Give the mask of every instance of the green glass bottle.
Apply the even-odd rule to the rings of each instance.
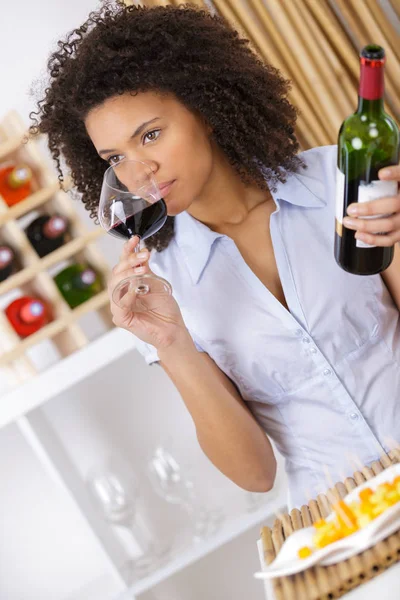
[[[72,309],[93,297],[102,290],[102,283],[98,274],[91,268],[84,264],[77,263],[67,267],[55,276],[54,280],[61,293]]]
[[[363,48],[360,54],[360,74],[358,110],[344,121],[339,131],[337,172],[336,205],[335,258],[340,267],[351,273],[361,275],[372,275],[385,270],[391,263],[394,253],[394,248],[373,246],[355,238],[355,231],[345,228],[342,221],[347,214],[347,207],[354,202],[366,202],[383,197],[397,195],[397,183],[393,181],[380,181],[377,174],[381,168],[398,164],[400,151],[399,137],[399,129],[395,122],[384,110],[384,75],[385,51],[381,46],[369,45]]]

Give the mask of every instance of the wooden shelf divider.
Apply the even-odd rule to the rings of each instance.
[[[17,386],[25,380],[37,374],[38,370],[26,351],[47,339],[53,343],[61,357],[65,357],[88,344],[90,339],[77,321],[87,313],[96,312],[108,330],[113,328],[106,285],[110,272],[109,266],[95,242],[105,233],[100,227],[91,231],[86,227],[67,192],[61,189],[56,174],[41,153],[39,140],[28,139],[26,128],[16,111],[10,111],[0,123],[0,164],[10,161],[29,164],[34,174],[33,193],[27,198],[10,208],[0,195],[0,241],[11,245],[16,252],[20,269],[0,284],[0,299],[2,306],[0,313],[0,371],[10,376],[12,386]],[[102,279],[104,288],[99,294],[72,310],[63,297],[48,270],[67,260],[85,262],[97,271]],[[42,258],[34,250],[18,220],[33,211],[43,211],[60,214],[68,219],[70,239],[60,248]],[[51,305],[53,320],[34,334],[22,340],[16,333],[4,313],[8,300],[7,294],[12,296],[31,295],[39,297]],[[64,187],[70,187],[67,180]]]

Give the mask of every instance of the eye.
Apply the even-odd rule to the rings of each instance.
[[[122,160],[123,156],[121,155],[115,155],[111,156],[104,160],[111,166],[116,164],[117,163]]]
[[[155,141],[159,136],[161,132],[161,130],[160,129],[156,129],[146,133],[143,137],[143,143],[146,144],[145,140],[148,139],[149,142]]]

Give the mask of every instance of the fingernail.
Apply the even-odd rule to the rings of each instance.
[[[389,168],[386,168],[379,171],[379,176],[382,177],[388,177],[392,176],[393,172],[393,170]]]
[[[141,267],[136,267],[134,270],[134,272],[139,274],[144,272],[145,271],[145,267],[139,266]]]
[[[347,209],[347,213],[351,215],[356,215],[358,212],[358,207],[353,205],[354,206],[349,206]]]
[[[139,252],[136,256],[140,259],[144,259],[147,258],[148,254],[147,251],[143,251]]]
[[[352,226],[356,227],[357,223],[356,220],[346,217],[343,219],[343,223],[345,226],[349,226],[352,227]]]

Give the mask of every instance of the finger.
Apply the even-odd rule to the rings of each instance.
[[[135,268],[141,266],[146,266],[148,262],[150,257],[150,253],[147,249],[143,249],[138,253],[134,253],[122,260],[113,268],[112,272],[113,276],[115,276],[124,271]]]
[[[150,269],[147,263],[143,265],[139,265],[135,267],[131,267],[129,266],[125,269],[119,271],[116,275],[111,278],[109,283],[115,286],[122,280],[136,275],[140,275],[146,273],[150,273]]]
[[[396,214],[389,217],[375,219],[371,218],[343,218],[343,225],[348,229],[374,234],[381,233],[386,233],[398,230],[400,230],[400,214]]]
[[[129,279],[118,291],[114,293],[114,289],[112,289],[110,294],[111,304],[111,309],[114,319],[121,323],[132,317],[134,303],[136,296],[136,287]]]
[[[114,324],[120,327],[128,327],[131,325],[134,318],[134,313],[132,308],[135,304],[135,298],[136,294],[132,291],[128,291],[123,297],[119,299],[120,307],[113,301],[112,296],[110,296],[111,304],[111,310]]]
[[[117,275],[112,277],[108,282],[108,291],[110,297],[118,285],[125,280],[131,280],[135,276],[137,276],[152,273],[147,265],[139,267],[131,268],[121,271]]]
[[[123,246],[121,255],[119,260],[123,260],[127,258],[133,253],[134,249],[138,244],[140,240],[139,236],[134,236],[128,240]]]
[[[383,235],[366,233],[362,232],[357,232],[354,237],[366,243],[374,246],[383,247],[390,247],[395,245],[395,243],[400,241],[400,231],[394,231]]]
[[[347,213],[352,216],[376,216],[384,214],[389,214],[400,211],[400,195],[395,195],[397,196],[385,197],[361,203],[354,203],[348,206]]]
[[[395,180],[399,181],[400,179],[400,165],[394,165],[392,166],[383,168],[379,170],[378,175],[380,179],[389,180]]]

